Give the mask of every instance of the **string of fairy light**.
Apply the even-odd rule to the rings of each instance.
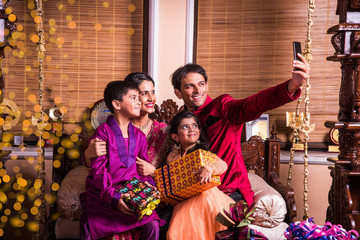
[[[81,71],[81,52],[82,46],[88,46],[93,43],[87,43],[80,28],[81,18],[81,4],[85,1],[75,0],[65,0],[57,1],[35,0],[17,1],[13,0],[5,10],[9,20],[16,23],[16,30],[10,35],[6,28],[5,35],[9,35],[8,41],[9,45],[4,48],[5,55],[3,68],[6,90],[6,98],[17,103],[21,113],[20,122],[16,125],[15,130],[4,132],[0,144],[0,150],[11,147],[14,135],[21,131],[21,136],[28,137],[33,134],[37,136],[39,140],[37,144],[39,150],[36,156],[25,157],[23,162],[15,154],[11,154],[11,160],[18,160],[16,164],[6,168],[0,161],[0,238],[8,235],[5,231],[11,229],[13,235],[19,239],[24,239],[25,234],[30,231],[32,235],[26,238],[39,239],[42,232],[42,224],[49,213],[46,210],[46,204],[53,204],[56,200],[56,193],[60,187],[59,183],[52,183],[45,185],[45,159],[44,151],[45,143],[61,144],[52,162],[54,169],[62,166],[62,155],[67,154],[69,158],[77,159],[81,155],[75,146],[83,129],[79,126],[71,130],[69,138],[63,139],[62,135],[65,130],[61,124],[53,125],[44,107],[49,101],[47,97],[51,98],[55,106],[59,108],[63,114],[67,113],[68,109],[76,106],[75,116],[68,116],[71,123],[80,118],[86,129],[92,129],[91,122],[87,114],[82,114],[79,109],[81,78],[81,73],[75,74],[68,87],[70,91],[77,90],[76,99],[67,99],[66,104],[55,86],[48,86],[46,80],[58,78],[58,83],[65,89],[65,83],[71,78],[64,72],[58,75],[66,61],[60,62],[69,55],[63,49],[60,58],[53,53],[68,42],[77,49],[77,60],[77,69]],[[98,8],[110,8],[114,14],[112,18],[115,22],[119,4],[115,1],[98,0]],[[62,18],[49,16],[44,9],[47,4],[55,5]],[[22,78],[23,93],[13,89],[12,80]],[[105,31],[99,17],[93,24],[93,32]],[[21,172],[30,167],[36,171],[36,177],[27,177]],[[130,15],[136,10],[136,6],[129,0],[127,10]],[[109,30],[116,47],[114,34],[121,34],[115,28],[115,23]],[[73,37],[69,34],[66,40],[60,28],[74,32]],[[125,33],[129,36],[134,35],[135,29],[130,25]],[[69,12],[67,8],[72,5],[77,6],[77,12]],[[13,72],[16,67],[22,67],[21,74]],[[46,88],[51,89],[54,96],[47,96]],[[0,127],[8,120],[0,116]],[[54,213],[51,217],[54,221],[59,217],[59,213]],[[20,151],[25,151],[25,146],[19,146]],[[38,87],[32,84],[38,78]],[[46,191],[45,187],[50,188],[51,192]],[[115,57],[112,62],[115,64]],[[74,17],[77,13],[79,17]]]

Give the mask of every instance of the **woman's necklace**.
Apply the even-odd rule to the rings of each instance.
[[[151,122],[151,120],[152,119],[148,118],[147,122],[142,126],[139,127],[132,122],[133,125],[142,131],[148,127]]]

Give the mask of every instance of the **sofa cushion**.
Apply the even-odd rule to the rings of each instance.
[[[59,217],[56,222],[55,225],[55,231],[56,239],[80,239],[80,220],[72,221],[66,219],[61,217]]]
[[[254,200],[256,203],[256,209],[253,215],[255,219],[252,223],[253,224],[265,227],[275,227],[281,223],[284,219],[287,212],[286,204],[282,196],[273,188],[264,181],[261,177],[257,175],[252,173],[248,173],[249,179],[252,189],[254,192]]]
[[[275,227],[270,227],[272,228],[251,224],[250,223],[249,228],[256,230],[260,232],[270,240],[284,240],[288,239],[284,236],[284,234],[286,230],[289,226],[287,223],[283,222],[280,223],[280,224]]]
[[[57,193],[57,208],[61,216],[62,217],[68,220],[78,220],[82,217],[83,211],[80,202],[80,194],[86,191],[85,186],[85,181],[89,173],[89,169],[83,166],[78,166],[70,171],[65,177],[61,183],[60,187]]]

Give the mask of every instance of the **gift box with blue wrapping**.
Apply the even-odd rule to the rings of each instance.
[[[134,210],[134,215],[141,221],[144,215],[151,215],[154,209],[156,208],[160,201],[160,193],[135,177],[134,177],[127,182],[117,191],[123,194],[130,194],[130,197],[125,199],[125,203],[126,202],[130,208]]]

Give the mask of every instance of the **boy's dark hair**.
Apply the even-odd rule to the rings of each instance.
[[[123,97],[127,94],[129,90],[134,90],[138,91],[138,90],[135,84],[130,82],[118,81],[113,81],[108,83],[104,91],[104,101],[108,109],[113,113],[114,113],[114,109],[112,103],[113,100],[123,101]]]
[[[172,84],[175,90],[176,89],[181,90],[181,80],[186,77],[187,74],[190,73],[197,73],[201,74],[204,78],[205,79],[205,83],[207,83],[207,76],[205,71],[200,65],[196,64],[187,64],[184,66],[179,68],[172,74],[171,78]]]
[[[137,87],[144,81],[151,81],[155,87],[155,82],[153,80],[147,73],[141,72],[132,72],[125,77],[124,81],[126,82],[130,82],[134,83]]]
[[[175,115],[171,121],[170,124],[170,135],[174,133],[176,134],[179,132],[177,132],[181,122],[184,118],[189,118],[194,117],[195,120],[199,128],[200,132],[199,140],[196,144],[195,146],[188,150],[187,154],[188,154],[195,151],[199,149],[202,149],[210,152],[211,146],[207,138],[206,132],[204,130],[199,120],[193,112],[187,110],[183,110]]]

